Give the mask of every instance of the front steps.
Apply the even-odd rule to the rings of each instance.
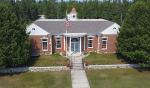
[[[83,66],[82,59],[81,58],[76,57],[71,59],[72,69],[75,69],[73,70],[78,69],[80,70],[85,68]]]
[[[72,58],[70,58],[71,63],[72,65],[71,74],[72,84],[72,88],[90,88],[90,86],[87,78],[86,73],[84,69],[82,58],[82,55],[78,56],[72,56]]]

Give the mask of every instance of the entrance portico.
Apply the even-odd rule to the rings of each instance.
[[[64,41],[65,42],[64,45],[65,48],[64,48],[66,52],[66,55],[70,55],[74,53],[78,53],[81,54],[82,52],[82,43],[84,43],[84,45],[85,47],[85,37],[86,33],[64,33],[65,38]],[[82,38],[84,38],[84,42],[82,40]]]

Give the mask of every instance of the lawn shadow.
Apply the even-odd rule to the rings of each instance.
[[[10,76],[19,75],[23,73],[27,73],[25,72],[14,72],[12,73],[0,73],[0,77],[5,76]]]
[[[124,62],[126,64],[136,64],[136,62],[131,61],[128,59],[123,57],[121,54],[117,53],[116,54],[118,59],[122,61],[120,62]]]
[[[135,69],[139,72],[141,72],[150,71],[150,67],[134,67],[134,69]]]
[[[128,59],[123,57],[123,56],[118,53],[116,54],[118,59],[119,59],[123,62],[127,64],[138,64],[140,66],[138,67],[133,67],[133,69],[135,69],[139,72],[150,71],[150,65],[144,67],[139,64],[138,62],[132,61]]]
[[[31,56],[31,57],[28,61],[26,66],[34,66],[35,62],[36,63],[40,56]]]

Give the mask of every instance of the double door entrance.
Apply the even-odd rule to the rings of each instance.
[[[80,52],[80,38],[71,38],[71,52]]]

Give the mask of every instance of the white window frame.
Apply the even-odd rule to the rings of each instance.
[[[40,39],[42,40],[42,46],[42,51],[48,51],[48,38],[44,38]],[[43,43],[46,42],[47,44],[47,49],[44,49],[43,47]],[[43,41],[43,40],[47,40],[45,41]]]
[[[108,41],[108,37],[102,37],[101,40],[101,48],[102,50],[106,50],[107,49]],[[103,41],[106,41],[106,48],[103,48]],[[105,38],[107,40],[102,40]]]
[[[62,36],[56,36],[55,41],[56,39],[56,49],[61,49],[62,48]],[[57,38],[61,38],[59,39],[60,41],[60,45],[61,47],[57,47],[57,40],[58,42]]]
[[[88,37],[87,41],[88,40],[87,47],[89,48],[93,48],[93,44],[94,36],[88,36],[87,39]],[[89,41],[92,41],[91,45],[92,43],[92,47],[89,47]],[[93,39],[88,39],[90,38],[91,38]]]

